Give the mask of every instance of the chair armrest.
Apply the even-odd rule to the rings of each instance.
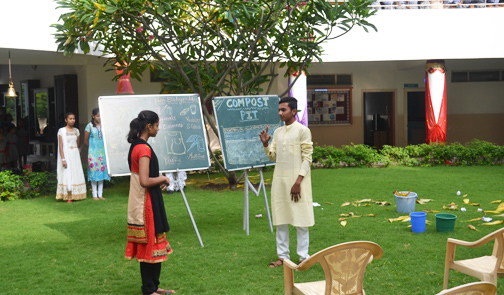
[[[299,266],[297,265],[289,259],[285,259],[287,258],[283,259],[283,265],[288,267],[290,269],[294,270],[298,268]]]
[[[495,235],[488,235],[479,240],[473,242],[469,242],[451,238],[448,238],[447,241],[448,244],[452,244],[461,246],[473,248],[482,246],[491,241],[495,239]]]

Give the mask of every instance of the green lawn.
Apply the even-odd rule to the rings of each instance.
[[[329,170],[319,169],[312,171],[313,200],[323,206],[314,208],[316,225],[310,231],[311,240],[310,251],[314,253],[331,245],[354,240],[369,240],[378,243],[384,250],[383,258],[372,262],[366,271],[364,286],[367,294],[436,294],[442,287],[446,239],[450,237],[473,241],[503,226],[483,226],[481,221],[469,223],[464,221],[481,216],[476,207],[466,205],[467,212],[442,210],[442,206],[454,201],[461,208],[463,197],[455,195],[458,190],[486,210],[495,210],[498,204],[489,204],[495,200],[504,200],[504,167],[442,167],[420,168],[393,167],[389,168],[349,168]],[[123,182],[105,190],[106,201],[86,200],[69,204],[57,201],[51,196],[30,200],[20,200],[0,203],[0,267],[1,294],[22,294],[27,292],[39,294],[141,294],[138,262],[124,260],[128,182]],[[283,294],[283,268],[269,269],[268,262],[276,259],[275,236],[269,229],[262,197],[250,196],[250,236],[243,231],[243,190],[218,192],[200,189],[197,184],[209,180],[208,174],[188,176],[192,182],[185,191],[205,246],[200,246],[180,193],[164,196],[171,230],[167,237],[175,251],[162,268],[162,287],[176,289],[178,294]],[[457,214],[458,218],[453,233],[436,233],[434,213],[428,213],[427,218],[431,222],[425,233],[415,234],[406,226],[410,223],[390,222],[386,219],[402,215],[395,212],[393,190],[410,190],[417,192],[419,197],[434,200],[424,205],[416,205],[417,211],[427,209]],[[295,272],[296,282],[323,279],[321,267],[316,267],[307,272]],[[350,202],[366,198],[391,202],[392,206],[340,206],[345,202]],[[451,271],[450,287],[470,282],[477,279]],[[488,247],[457,251],[457,257],[481,256],[492,249]],[[345,228],[339,222],[340,214],[350,212],[357,215],[378,214],[374,217],[349,218]],[[291,250],[293,262],[299,259],[295,253],[295,230],[291,234]],[[504,279],[499,279],[499,293],[504,292]],[[265,172],[265,177],[271,184],[272,171]],[[475,225],[479,232],[468,229],[468,224]],[[210,174],[211,180],[223,176]],[[263,218],[253,218],[257,214],[263,214]]]

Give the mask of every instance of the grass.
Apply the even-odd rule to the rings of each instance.
[[[504,167],[441,167],[419,168],[394,167],[390,168],[372,168],[318,169],[312,171],[313,200],[323,206],[314,208],[316,225],[310,230],[310,252],[314,253],[331,245],[354,240],[369,240],[378,243],[384,250],[383,258],[372,262],[366,271],[364,284],[367,294],[437,294],[442,288],[446,238],[451,237],[469,241],[475,240],[503,226],[483,226],[480,221],[472,223],[480,232],[470,230],[464,221],[481,216],[476,207],[466,205],[467,212],[442,210],[443,205],[454,202],[461,207],[463,198],[455,194],[459,190],[473,202],[480,203],[485,210],[495,210],[498,204],[489,204],[494,200],[504,199]],[[56,201],[54,196],[0,203],[0,277],[2,294],[20,294],[32,291],[41,294],[140,294],[140,279],[138,262],[124,259],[128,182],[122,182],[105,190],[106,201],[86,200],[69,204]],[[163,265],[161,278],[162,286],[176,289],[178,294],[283,294],[283,268],[269,269],[268,263],[276,259],[274,233],[269,232],[263,197],[250,196],[250,236],[243,231],[243,190],[219,192],[199,189],[198,184],[209,180],[208,174],[189,175],[190,183],[185,191],[205,247],[200,246],[180,193],[165,195],[165,202],[171,230],[167,237],[175,251]],[[386,219],[402,215],[395,212],[393,190],[410,190],[417,192],[419,197],[434,200],[424,205],[416,204],[416,210],[431,209],[458,215],[454,233],[436,233],[434,213],[428,213],[427,218],[431,223],[425,233],[415,234],[406,226],[410,223],[390,222]],[[317,266],[306,272],[295,272],[296,282],[323,279],[322,269]],[[352,206],[340,207],[342,203],[365,199],[391,201],[392,206]],[[459,249],[456,257],[481,256],[491,251],[491,245],[476,249]],[[450,287],[478,280],[452,271],[450,278]],[[375,217],[350,218],[345,228],[338,223],[339,214],[350,212],[359,215],[373,213]],[[291,230],[291,257],[295,262],[298,258],[295,249],[295,231]],[[504,292],[504,279],[499,279],[499,293]],[[272,170],[265,173],[266,182],[271,183]],[[213,181],[222,181],[221,175],[210,175]],[[263,214],[263,218],[253,218],[257,214]],[[256,172],[251,172],[257,181]]]

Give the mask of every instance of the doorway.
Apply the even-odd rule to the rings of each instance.
[[[380,149],[385,145],[394,145],[394,104],[395,92],[363,92],[364,110],[364,144]]]
[[[425,107],[425,91],[411,91],[407,93],[407,127],[408,145],[415,145],[425,143],[426,134],[425,125],[426,120]]]

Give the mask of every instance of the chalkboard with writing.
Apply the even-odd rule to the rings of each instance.
[[[273,135],[274,130],[283,125],[279,117],[278,112],[279,97],[270,95],[268,96],[246,96],[224,97],[214,97],[213,104],[218,128],[225,168],[230,171],[269,165],[274,165],[265,154],[262,143],[259,138],[260,132],[268,126],[270,135]]]
[[[127,141],[127,137],[131,120],[137,117],[140,111],[149,110],[156,112],[160,118],[159,127],[160,129],[156,137],[150,137],[149,142],[157,155],[161,172],[166,172],[208,169],[210,165],[207,147],[207,141],[199,96],[195,94],[183,94],[167,95],[154,95],[103,96],[98,98],[107,160],[110,176],[118,176],[130,174],[127,158],[130,145]]]

